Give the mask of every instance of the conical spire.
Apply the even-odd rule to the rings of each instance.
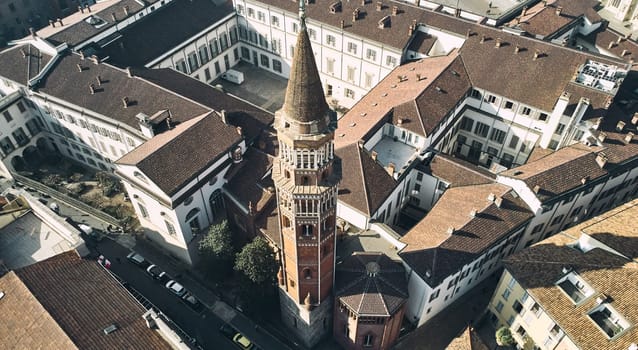
[[[328,117],[329,108],[325,100],[321,80],[319,76],[310,41],[305,24],[305,0],[300,0],[299,12],[300,26],[295,48],[294,56],[282,111],[286,119],[293,123],[300,123],[299,128],[302,133],[308,133],[321,132],[329,123]]]

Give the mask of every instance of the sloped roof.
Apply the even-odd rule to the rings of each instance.
[[[142,113],[151,116],[159,111],[166,110],[170,111],[173,122],[183,122],[211,110],[172,92],[154,85],[138,77],[129,77],[126,72],[105,63],[95,64],[89,59],[83,59],[77,54],[70,53],[62,56],[56,64],[44,78],[38,87],[38,92],[50,95],[87,110],[95,112],[112,119],[114,122],[126,124],[137,130],[139,129],[139,122],[135,115]],[[129,100],[129,104],[125,108],[122,100],[126,96]],[[95,93],[91,94],[89,88],[90,83],[94,85]],[[97,79],[98,75],[101,79],[102,83],[98,86]],[[78,65],[82,66],[82,71],[78,70]]]
[[[447,190],[428,214],[400,239],[407,245],[399,254],[403,260],[415,270],[430,285],[437,285],[449,275],[482,254],[497,242],[506,237],[532,217],[532,213],[521,198],[507,186],[495,183],[451,188]],[[488,198],[491,194],[503,200],[500,206]],[[473,209],[477,214],[471,216]]]
[[[105,270],[94,261],[80,259],[74,251],[64,253],[15,271],[19,278],[59,326],[79,349],[167,349],[171,348],[158,333],[148,328],[142,316],[146,310]],[[119,329],[107,335],[102,330],[112,324],[116,324]]]
[[[635,60],[638,56],[638,45],[634,39],[627,39],[626,37],[615,32],[609,28],[603,28],[591,33],[585,37],[585,40],[619,57],[624,60],[628,61],[632,59]],[[608,46],[613,42],[612,47]],[[625,52],[624,56],[621,54]]]
[[[130,66],[139,67],[143,66],[195,36],[230,14],[235,13],[231,1],[221,2],[207,0],[174,0],[173,2],[161,7],[141,20],[121,30],[122,37],[112,42],[101,51],[101,55],[110,57],[108,61],[117,66],[124,67]]]
[[[452,156],[441,153],[437,153],[428,164],[426,168],[432,175],[448,183],[450,187],[457,187],[491,183],[495,181],[495,175],[485,169],[461,159],[456,158]]]
[[[360,316],[370,315],[385,316],[392,316],[404,303],[408,297],[407,281],[405,275],[405,270],[401,263],[390,259],[385,254],[370,252],[357,252],[343,260],[341,264],[337,265],[335,285],[335,294],[338,299]]]
[[[170,130],[155,136],[121,158],[116,163],[124,165],[133,165],[140,169],[145,175],[163,191],[170,196],[174,194],[185,184],[197,176],[230,150],[233,145],[241,141],[241,136],[236,132],[235,128],[222,123],[219,117],[213,111],[179,124]]]
[[[500,176],[505,176],[518,179],[524,181],[532,191],[537,185],[541,187],[536,196],[542,202],[549,200],[563,193],[583,185],[582,180],[584,177],[588,177],[588,181],[594,180],[606,175],[608,173],[606,169],[600,167],[596,161],[597,154],[591,149],[579,144],[575,144],[558,150],[534,161],[506,171],[499,173]]]
[[[382,166],[372,159],[370,155],[356,144],[352,144],[335,150],[340,162],[341,173],[347,175],[342,178],[339,188],[338,199],[369,216],[375,213],[394,189],[397,185],[396,181],[392,178]]]
[[[546,7],[539,3],[527,10],[526,16],[522,16],[520,24],[520,28],[533,35],[538,35],[544,37],[555,33],[567,25],[583,16],[589,19],[590,22],[595,23],[601,21],[601,16],[593,9],[598,5],[598,1],[594,0],[558,0],[554,1],[548,1]],[[560,15],[556,12],[560,6]]]
[[[490,349],[483,341],[480,336],[471,326],[467,326],[458,337],[454,338],[446,347],[445,350],[488,350]]]
[[[2,325],[0,329],[0,342],[6,349],[79,349],[51,316],[34,295],[20,279],[13,270],[0,278],[0,289],[4,294],[0,303],[0,321]]]
[[[579,349],[593,349],[625,350],[638,339],[638,328],[634,326],[638,320],[638,275],[638,230],[636,226],[628,223],[633,222],[638,215],[638,199],[568,229],[517,253],[504,260],[505,267],[517,281],[542,308],[560,327]],[[605,294],[612,307],[631,323],[631,327],[610,341],[607,337],[587,315],[597,305],[596,298]],[[594,289],[594,294],[577,305],[555,284],[564,274],[563,267],[571,269]],[[584,252],[572,247],[584,233],[627,257],[624,258],[600,247]]]
[[[0,53],[0,75],[14,81],[27,86],[29,80],[39,74],[42,70],[51,60],[52,56],[44,53],[37,49],[34,45],[27,44],[8,48]],[[22,51],[26,54],[23,58]]]
[[[269,172],[272,168],[274,157],[255,149],[251,147],[245,153],[241,162],[236,164],[232,164],[225,178],[230,179],[226,185],[228,189],[240,203],[247,207],[251,202],[255,212],[260,212],[274,196],[274,192],[269,192],[268,187],[275,188]]]

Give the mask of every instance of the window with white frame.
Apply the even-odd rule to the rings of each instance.
[[[344,91],[344,96],[348,98],[354,99],[355,98],[355,94],[354,91],[348,88],[345,88]]]
[[[334,67],[335,59],[333,58],[328,57],[327,59],[326,57],[326,72],[330,74],[334,74]]]
[[[395,67],[397,65],[397,61],[396,57],[391,56],[387,56],[386,59],[386,66],[393,67]]]
[[[376,50],[375,50],[368,48],[366,51],[366,57],[368,60],[372,60],[372,61],[376,60]]]
[[[336,40],[335,36],[328,34],[326,36],[326,44],[334,47],[336,44]]]
[[[347,48],[347,52],[353,54],[357,55],[357,44],[352,42],[348,42]]]

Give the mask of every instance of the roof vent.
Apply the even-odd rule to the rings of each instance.
[[[104,334],[108,335],[108,334],[112,333],[118,329],[118,326],[116,324],[112,324],[103,329]]]
[[[378,23],[378,27],[381,29],[388,27],[390,27],[391,21],[390,16],[384,16]]]
[[[341,12],[342,5],[341,1],[336,1],[338,2],[332,3],[329,7],[329,9],[330,13],[334,14],[338,12]]]
[[[632,132],[628,132],[624,139],[624,140],[626,144],[630,144],[633,140],[634,136],[634,133]]]
[[[487,198],[488,201],[493,202],[496,198],[495,194],[494,193],[490,193]]]
[[[496,198],[494,202],[497,207],[501,208],[503,202],[503,198],[499,196],[499,197]]]
[[[581,178],[581,184],[585,185],[589,180],[589,176],[584,176],[586,177]]]
[[[2,299],[5,295],[5,293],[0,291],[0,299]]]
[[[537,194],[539,193],[541,189],[540,185],[535,185],[533,189],[533,192]]]
[[[515,53],[519,53],[521,50],[520,46],[518,44],[516,45],[515,46],[514,51]]]
[[[453,235],[455,231],[454,227],[450,227],[447,229],[447,233],[451,235],[452,233]]]
[[[476,209],[472,209],[470,213],[470,217],[474,218],[475,217],[477,216],[477,211]]]

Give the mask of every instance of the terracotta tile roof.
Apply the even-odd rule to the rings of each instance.
[[[370,131],[383,125],[385,120],[392,111],[395,106],[412,103],[454,60],[459,54],[455,51],[446,56],[428,58],[397,67],[366,95],[347,113],[339,120],[339,126],[335,132],[335,147],[338,148],[348,144],[355,143],[364,138]],[[418,130],[418,134],[423,134],[424,128],[419,118],[411,115],[411,120],[405,120],[403,127]],[[404,81],[398,82],[398,76],[407,77]],[[417,81],[416,74],[420,74],[421,79]]]
[[[273,244],[280,249],[282,248],[281,242],[281,238],[279,224],[279,215],[276,201],[272,201],[268,203],[258,218],[257,217],[256,225],[260,230],[263,235]]]
[[[636,260],[638,256],[638,231],[635,225],[628,224],[638,216],[638,199],[551,237],[505,259],[505,267],[521,285],[560,327],[579,349],[591,349],[625,350],[638,340],[638,297],[638,264]],[[596,299],[603,294],[607,296],[611,306],[633,325],[611,341],[604,334],[587,315],[597,304]],[[594,294],[576,306],[555,283],[564,276],[563,267],[570,268],[595,290]],[[628,257],[624,258],[602,248],[594,248],[586,253],[568,246],[575,244],[584,233]]]
[[[461,58],[457,56],[441,73],[434,77],[426,79],[432,79],[431,83],[421,91],[415,99],[402,104],[395,107],[392,117],[392,123],[396,125],[401,120],[400,126],[421,135],[426,136],[430,134],[456,105],[464,97],[471,87],[470,81]]]
[[[132,66],[137,67],[142,67],[172,49],[180,46],[185,42],[199,35],[217,22],[235,12],[231,2],[225,2],[206,0],[174,0],[173,2],[161,7],[142,20],[134,23],[120,31],[122,37],[110,43],[100,51],[100,56],[109,57],[109,62],[120,67]]]
[[[143,113],[150,116],[161,110],[170,110],[173,122],[182,122],[211,110],[165,89],[156,86],[138,77],[128,77],[127,73],[108,64],[95,64],[89,59],[82,60],[78,54],[65,54],[42,81],[37,90],[42,93],[61,99],[67,102],[110,118],[115,122],[123,123],[139,131],[137,113]],[[129,106],[125,108],[122,100],[126,96],[129,100]],[[95,94],[90,94],[89,85],[94,83],[95,89]],[[101,76],[102,84],[97,86],[97,76]],[[78,63],[84,69],[80,72],[77,68]],[[4,74],[1,67],[0,74]]]
[[[611,171],[613,166],[620,166],[629,161],[636,160],[638,157],[638,137],[635,135],[629,143],[626,142],[627,132],[620,133],[618,132],[609,132],[605,132],[607,136],[603,144],[603,152],[608,158],[607,167]],[[633,125],[633,133],[638,135],[638,133]]]
[[[633,59],[635,61],[638,56],[638,43],[632,39],[628,39],[623,35],[621,35],[608,28],[603,28],[592,33],[585,37],[585,40],[617,56],[626,61]],[[609,46],[613,41],[611,49]],[[622,56],[623,51],[625,51],[625,55]]]
[[[571,82],[566,85],[564,91],[571,94],[569,102],[570,102],[564,113],[566,115],[571,115],[576,108],[580,100],[580,97],[584,97],[588,98],[590,104],[582,119],[590,119],[602,117],[612,114],[608,112],[608,102],[614,97],[602,91],[593,89],[573,82]]]
[[[416,52],[427,55],[431,49],[438,39],[437,37],[421,31],[417,31],[415,34],[413,39],[408,46],[407,50]]]
[[[447,346],[444,350],[488,350],[490,349],[482,340],[479,335],[472,327],[468,326],[463,331],[460,335],[452,340]]]
[[[336,269],[335,292],[337,298],[360,316],[366,315],[391,316],[398,311],[408,298],[408,291],[404,268],[400,262],[391,260],[385,254],[372,252],[357,252],[346,258]]]
[[[434,176],[448,183],[450,187],[456,187],[492,183],[495,181],[496,176],[483,168],[477,166],[473,164],[446,154],[438,153],[432,159],[426,168]]]
[[[171,348],[158,333],[148,328],[142,316],[146,310],[106,271],[95,262],[80,259],[75,252],[67,252],[15,271],[19,278],[78,348],[83,349],[167,349]],[[105,334],[102,329],[114,323],[119,328],[110,334]]]
[[[495,183],[452,188],[448,189],[426,216],[400,239],[408,245],[399,253],[400,257],[431,285],[437,285],[449,275],[485,252],[497,242],[505,238],[514,230],[534,216],[524,202],[507,186]],[[491,194],[503,200],[500,207],[488,198]],[[473,218],[471,213],[474,209],[476,213]]]
[[[601,21],[601,17],[593,8],[598,5],[598,1],[592,0],[559,0],[555,1],[548,1],[545,7],[541,2],[527,10],[527,14],[521,18],[520,24],[520,28],[533,35],[544,37],[551,35],[583,16],[589,19],[590,22],[595,23]],[[557,12],[558,7],[561,7],[560,16]],[[509,24],[516,25],[516,19]]]
[[[0,342],[5,349],[79,349],[24,284],[13,270],[0,278],[0,289],[4,294],[0,303],[0,321],[2,325],[0,329]]]
[[[170,196],[174,194],[185,184],[197,176],[230,150],[234,144],[240,143],[241,139],[235,128],[222,123],[218,115],[214,111],[176,125],[173,129],[155,136],[118,160],[117,164],[136,166],[154,183],[163,191]]]
[[[271,199],[274,199],[274,185],[269,173],[272,168],[274,157],[264,153],[251,147],[245,153],[241,162],[232,165],[225,177],[230,179],[226,186],[238,201],[239,200],[246,208],[251,202],[256,213],[261,211]],[[269,192],[268,188],[272,188],[273,192]]]
[[[356,144],[353,144],[348,146],[336,149],[336,154],[339,159],[339,164],[335,164],[341,167],[341,174],[348,174],[342,178],[339,188],[338,199],[344,203],[360,211],[367,216],[374,214],[396,187],[397,183],[387,172],[382,166],[372,159],[370,155]]]
[[[57,23],[55,28],[48,26],[38,31],[38,35],[42,36],[55,45],[58,45],[65,42],[71,46],[77,45],[106,30],[120,22],[126,18],[133,16],[139,11],[145,7],[136,0],[122,0],[120,1],[109,1],[102,4],[97,4],[91,5],[91,13],[77,11],[77,12],[68,17],[63,19],[64,26],[59,27]],[[107,24],[97,28],[83,20],[90,16],[95,16],[103,20]],[[126,5],[129,9],[129,15],[126,15],[124,8]],[[113,20],[112,15],[114,13],[118,22]],[[158,0],[151,0],[146,3],[153,3]]]
[[[546,156],[512,169],[499,173],[499,176],[506,176],[524,181],[532,191],[537,185],[541,187],[536,196],[541,202],[545,202],[554,198],[558,195],[583,185],[582,180],[585,176],[589,177],[589,181],[594,180],[607,175],[607,170],[600,167],[596,161],[597,154],[593,150],[579,144],[576,144],[571,146],[565,147]]]
[[[248,140],[256,138],[263,130],[268,128],[272,123],[274,119],[274,114],[253,105],[248,102],[218,90],[210,85],[168,68],[161,68],[159,69],[134,69],[134,74],[142,78],[147,81],[160,86],[173,92],[219,112],[226,111],[228,123],[237,126],[241,126],[244,134]]]
[[[13,81],[22,84],[26,86],[29,80],[37,75],[51,60],[53,57],[38,50],[34,45],[27,44],[27,45],[16,46],[6,49],[0,53],[0,75]],[[21,50],[26,53],[26,57],[23,57]]]

